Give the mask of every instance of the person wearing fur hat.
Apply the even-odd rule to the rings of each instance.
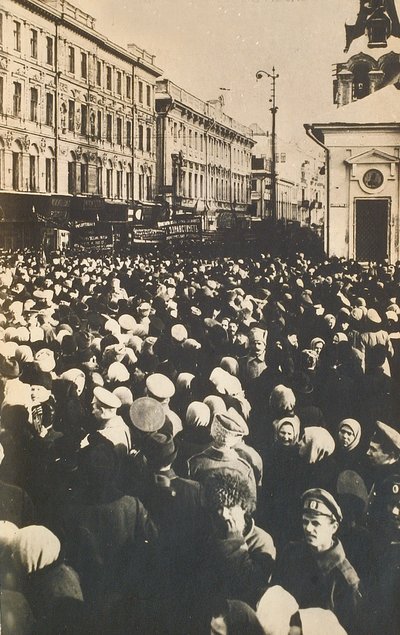
[[[280,554],[272,581],[293,595],[301,609],[316,607],[331,610],[336,616],[349,635],[359,635],[363,632],[361,628],[361,618],[363,603],[363,597],[359,577],[352,565],[347,559],[342,544],[336,536],[342,519],[342,511],[332,494],[322,488],[314,488],[304,492],[302,496],[302,520],[304,537],[302,541],[290,543]]]
[[[262,594],[266,589],[273,571],[276,554],[274,543],[270,535],[254,524],[255,501],[247,482],[240,474],[216,471],[207,478],[204,485],[205,506],[210,519],[210,535],[206,560],[203,564],[203,572],[208,582],[208,590],[212,592],[215,598],[225,599],[232,598],[247,602],[250,606],[255,607]]]
[[[187,462],[189,477],[203,482],[211,472],[216,471],[239,473],[247,482],[255,499],[257,495],[257,488],[253,469],[246,459],[240,456],[234,448],[248,433],[248,429],[247,425],[242,418],[228,413],[216,414],[211,424],[211,433],[212,441],[209,447],[202,452],[191,457]]]
[[[266,349],[267,333],[263,329],[257,328],[251,328],[249,335],[249,351],[246,357],[240,360],[240,375],[245,386],[252,380],[256,379],[267,368],[266,357]]]

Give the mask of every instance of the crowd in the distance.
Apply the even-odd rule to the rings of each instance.
[[[263,255],[247,258],[211,257],[198,252],[99,257],[53,253],[44,265],[33,252],[0,255],[0,587],[2,635],[94,634],[213,635],[398,635],[400,628],[400,268],[386,263],[365,267],[335,258],[315,265],[300,254],[287,261]]]

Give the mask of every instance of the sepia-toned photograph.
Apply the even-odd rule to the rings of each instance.
[[[400,0],[130,0],[0,0],[0,635],[400,635]]]

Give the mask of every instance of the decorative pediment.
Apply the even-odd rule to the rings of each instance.
[[[345,160],[346,163],[351,165],[360,164],[388,164],[397,163],[400,161],[399,157],[394,156],[380,150],[373,148],[369,150],[353,156]]]

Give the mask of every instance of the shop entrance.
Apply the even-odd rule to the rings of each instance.
[[[386,199],[358,199],[356,203],[355,233],[356,239],[356,259],[359,261],[381,261],[387,257],[388,253],[388,223],[389,201]]]

